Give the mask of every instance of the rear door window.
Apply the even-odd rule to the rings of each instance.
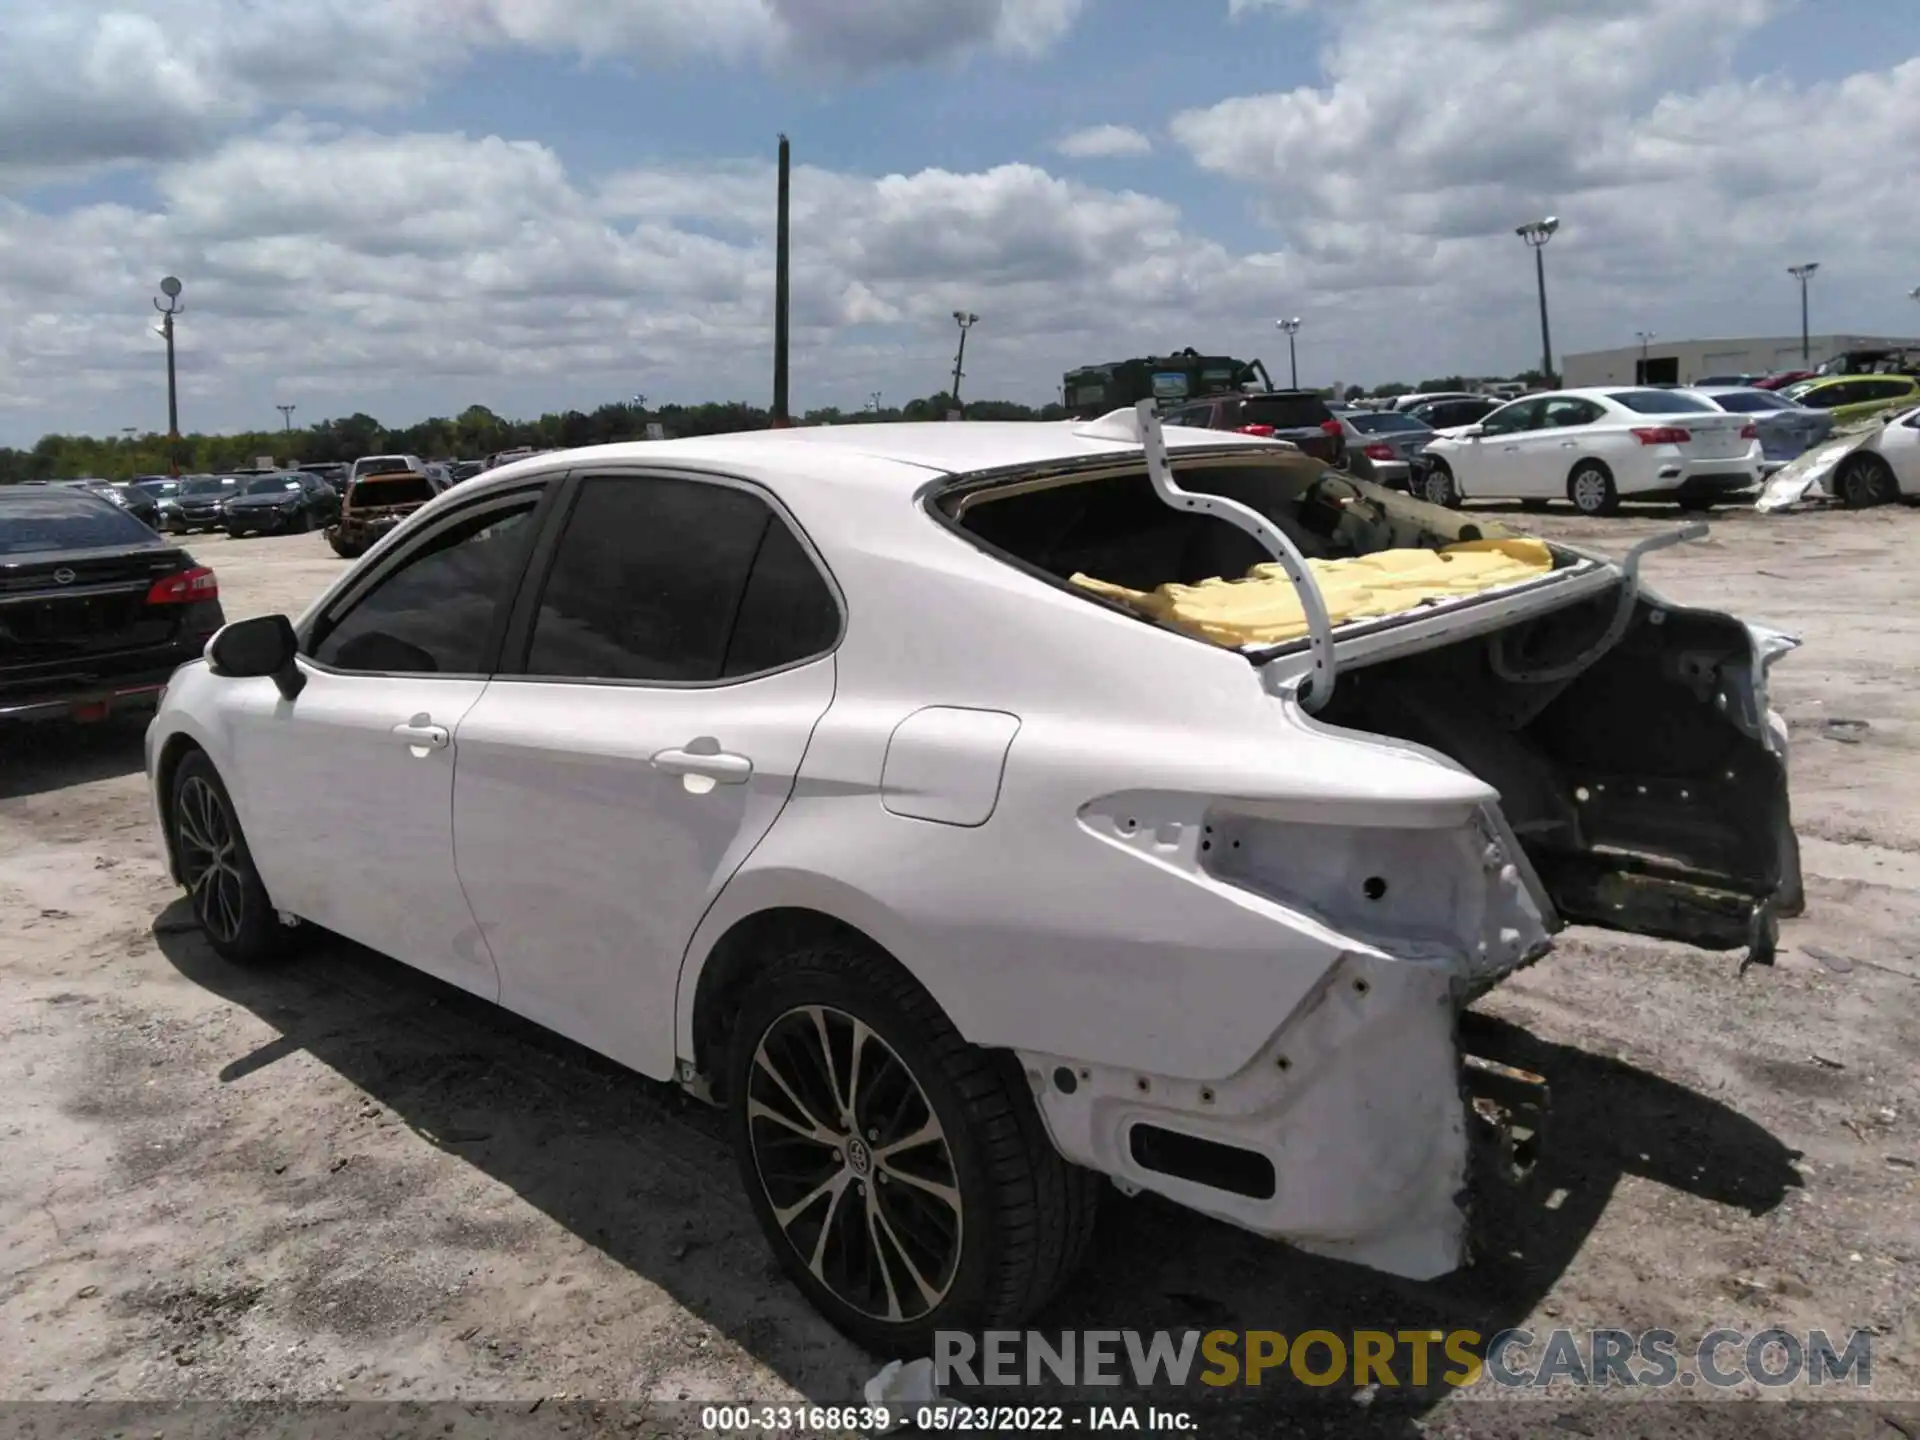
[[[1593,424],[1605,414],[1599,406],[1589,401],[1575,397],[1561,397],[1545,402],[1542,425],[1546,428],[1560,428]]]
[[[669,684],[712,683],[775,669],[823,653],[837,641],[841,616],[832,591],[789,524],[757,492],[721,482],[650,476],[586,478],[561,536],[533,620],[524,670],[529,677]]]

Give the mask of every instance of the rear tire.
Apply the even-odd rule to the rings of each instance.
[[[1611,472],[1599,461],[1585,461],[1576,466],[1570,475],[1567,483],[1568,497],[1580,514],[1591,517],[1605,517],[1615,513],[1619,506],[1619,498]]]
[[[1867,508],[1891,502],[1898,496],[1898,483],[1890,467],[1881,456],[1857,451],[1844,462],[1835,478],[1836,491],[1844,506],[1851,509]]]
[[[1433,460],[1421,480],[1420,497],[1432,504],[1458,510],[1462,502],[1460,491],[1450,469],[1444,461]]]
[[[969,1046],[922,987],[889,960],[855,943],[821,942],[790,955],[750,989],[735,1022],[726,1073],[727,1101],[739,1170],[758,1221],[782,1268],[819,1311],[847,1335],[880,1355],[925,1355],[936,1331],[1015,1327],[1055,1293],[1081,1261],[1091,1235],[1102,1177],[1067,1163],[1050,1144],[1019,1069],[1009,1057]]]
[[[181,879],[207,942],[220,956],[235,963],[255,965],[287,954],[296,930],[282,924],[253,863],[230,796],[213,763],[203,751],[193,750],[181,759],[173,777],[168,824]]]
[[[328,535],[329,545],[340,558],[355,559],[364,553],[364,547],[344,539],[336,529]]]
[[[311,515],[303,508],[288,527],[291,533],[300,534],[306,534],[311,528]]]

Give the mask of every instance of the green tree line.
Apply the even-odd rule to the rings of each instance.
[[[305,426],[226,435],[186,434],[178,439],[176,453],[181,473],[222,473],[251,468],[259,457],[271,456],[280,464],[344,462],[372,453],[399,452],[434,460],[477,458],[521,446],[547,450],[645,438],[650,424],[659,424],[670,437],[698,436],[768,428],[772,418],[765,408],[737,401],[651,407],[627,403],[605,404],[590,412],[575,410],[544,414],[534,420],[510,420],[481,405],[469,406],[455,417],[433,417],[405,427],[390,428],[364,412]],[[169,472],[168,439],[161,433],[107,437],[49,434],[27,450],[0,447],[0,484],[30,480],[93,477],[117,480]],[[797,421],[807,425],[942,420],[954,407],[951,395],[939,392],[898,406],[845,411],[832,407],[809,411]],[[1013,401],[966,402],[964,414],[975,420],[1057,420],[1069,413],[1057,403],[1036,408]],[[1415,391],[1473,389],[1477,378],[1455,375],[1373,387],[1347,386],[1346,399],[1383,398]],[[1544,382],[1536,371],[1510,377],[1532,385]]]
[[[455,417],[433,417],[410,426],[390,428],[364,412],[308,425],[228,435],[187,434],[180,437],[176,453],[181,473],[220,473],[252,468],[258,457],[270,456],[283,465],[351,460],[370,453],[399,452],[434,460],[477,458],[521,446],[547,450],[645,438],[650,424],[659,424],[670,437],[687,437],[769,428],[769,410],[741,402],[711,402],[691,406],[608,404],[589,412],[570,410],[519,421],[503,418],[484,406],[470,406]],[[107,437],[48,434],[28,450],[0,447],[0,483],[90,477],[118,480],[169,472],[168,438],[152,434]],[[954,406],[944,391],[900,406],[844,412],[832,406],[807,412],[798,422],[806,425],[942,420]],[[1037,408],[1006,401],[970,401],[964,407],[967,418],[981,420],[1044,420],[1065,418],[1067,412],[1056,404]]]

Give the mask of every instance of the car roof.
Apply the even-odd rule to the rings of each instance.
[[[717,472],[897,494],[915,489],[933,477],[1141,456],[1140,445],[1078,432],[1089,422],[973,421],[965,422],[894,422],[765,430],[654,441],[628,441],[526,457],[488,471],[460,488],[467,495],[559,468],[604,465]],[[1272,440],[1172,425],[1164,431],[1168,450],[1272,449]]]

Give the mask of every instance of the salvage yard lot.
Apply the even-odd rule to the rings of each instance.
[[[0,739],[0,1345],[10,1361],[0,1398],[780,1399],[853,1400],[876,1363],[841,1339],[779,1277],[742,1195],[717,1115],[496,1010],[344,942],[325,943],[286,968],[247,973],[215,959],[159,865],[134,722]],[[1721,606],[1805,637],[1774,671],[1774,705],[1789,719],[1809,910],[1786,924],[1777,967],[1738,974],[1738,958],[1580,931],[1477,1007],[1476,1038],[1551,1081],[1555,1104],[1535,1189],[1487,1204],[1480,1265],[1433,1285],[1400,1281],[1279,1248],[1148,1199],[1109,1205],[1089,1270],[1037,1323],[1042,1329],[1474,1329],[1588,1327],[1874,1330],[1874,1396],[1920,1400],[1920,592],[1920,512],[1894,507],[1869,512],[1715,516],[1710,540],[1651,556],[1647,576],[1673,600]],[[301,608],[344,564],[313,534],[237,542],[196,536],[189,546],[218,572],[230,617]],[[1433,1397],[1332,1412],[1341,1429],[1423,1424],[1464,1433],[1505,1433],[1510,1419],[1470,1399]],[[1676,522],[1670,510],[1607,520],[1501,515],[1518,526],[1614,552]],[[1275,1396],[1205,1396],[1203,1434],[1268,1433]]]

